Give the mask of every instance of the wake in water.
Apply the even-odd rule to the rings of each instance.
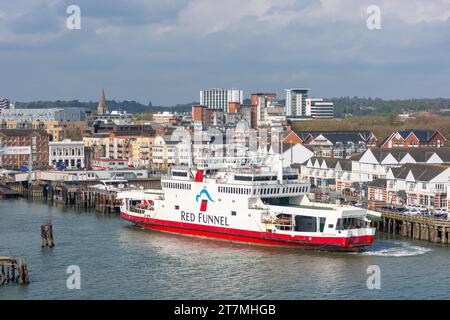
[[[426,253],[432,250],[431,248],[428,248],[417,246],[412,245],[406,242],[392,242],[388,248],[385,247],[386,243],[381,244],[384,248],[373,248],[366,251],[359,252],[358,254],[365,255],[373,256],[396,257],[405,257],[421,255]]]

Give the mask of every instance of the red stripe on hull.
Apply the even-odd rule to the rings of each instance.
[[[313,237],[299,236],[291,237],[290,235],[267,233],[269,232],[259,232],[228,228],[208,226],[188,223],[137,217],[121,212],[122,218],[145,228],[155,230],[179,234],[211,238],[229,241],[272,246],[295,247],[306,249],[334,251],[356,251],[372,244],[374,240],[374,235],[350,237],[351,238],[339,237]]]

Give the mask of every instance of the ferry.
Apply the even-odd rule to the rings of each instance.
[[[297,172],[290,168],[282,168],[274,171],[272,167],[261,167],[251,166],[247,167],[212,170],[203,168],[181,167],[171,169],[161,179],[161,189],[153,190],[130,190],[118,193],[118,197],[121,201],[121,218],[143,228],[159,231],[235,242],[326,251],[358,251],[373,244],[376,229],[371,227],[366,210],[352,206],[311,202],[307,196],[311,186],[300,181]]]

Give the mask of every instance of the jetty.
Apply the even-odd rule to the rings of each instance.
[[[398,235],[411,239],[429,241],[435,243],[439,243],[446,244],[450,243],[449,239],[450,227],[450,221],[417,215],[411,215],[387,211],[381,211],[381,220],[375,223],[377,230],[389,233],[389,234]]]
[[[35,180],[31,182],[21,181],[7,182],[8,187],[19,195],[26,198],[37,200],[43,200],[55,204],[60,204],[74,206],[81,209],[95,209],[97,213],[114,213],[119,211],[121,201],[117,199],[117,191],[105,190],[94,187],[99,184],[100,180],[80,181],[61,181]],[[159,177],[151,177],[153,178],[133,179],[127,179],[128,184],[133,186],[133,188],[152,189],[161,189],[161,182]]]

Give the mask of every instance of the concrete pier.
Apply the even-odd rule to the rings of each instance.
[[[430,241],[430,242],[447,244],[450,243],[449,239],[450,221],[434,219],[430,217],[414,216],[404,214],[382,211],[382,220],[377,225],[378,230],[387,232],[391,234],[399,234],[404,237],[417,240]]]
[[[9,182],[7,186],[23,197],[46,200],[52,203],[57,203],[85,209],[95,209],[97,213],[114,213],[119,211],[120,203],[116,198],[117,194],[116,192],[109,191],[92,188],[93,185],[99,184],[98,179],[93,181],[71,182],[57,182],[35,181],[31,183],[25,182]],[[161,189],[161,182],[159,178],[149,178],[145,179],[127,180],[132,185],[146,189]]]

